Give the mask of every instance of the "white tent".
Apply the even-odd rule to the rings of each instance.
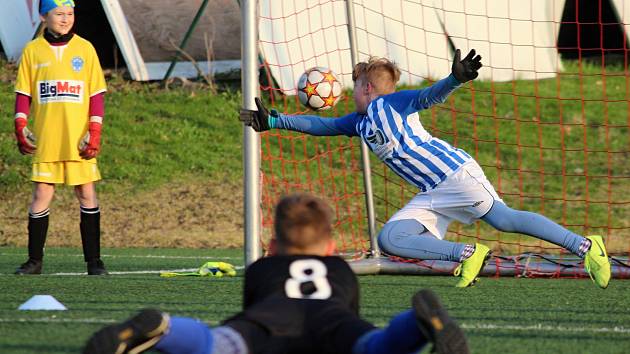
[[[397,0],[393,1],[373,0],[354,0],[355,22],[359,56],[358,60],[364,60],[371,55],[387,57],[397,62],[402,71],[401,83],[416,84],[427,78],[438,79],[449,74],[454,48],[460,48],[464,55],[473,48],[483,56],[484,67],[480,71],[480,80],[507,81],[518,79],[541,79],[554,77],[562,66],[556,46],[565,0],[526,1],[518,0]],[[259,25],[260,49],[280,89],[287,94],[295,94],[295,82],[308,67],[326,66],[339,74],[345,87],[351,86],[351,63],[345,1],[289,0],[262,0],[259,4],[260,20]],[[630,7],[625,0],[611,0],[620,18],[625,25],[626,33],[630,33]]]
[[[39,0],[0,0],[0,41],[5,54],[9,60],[14,61],[19,58],[26,43],[31,40],[39,25],[39,17],[38,8]]]
[[[565,0],[553,0],[540,2],[516,0],[455,1],[434,0],[435,8],[445,32],[453,42],[454,46],[465,52],[474,47],[483,57],[486,68],[480,71],[480,80],[507,81],[517,79],[540,79],[552,77],[562,68],[556,48],[556,40]]]
[[[612,0],[615,9],[620,20],[624,25],[625,33],[630,34],[630,3],[626,0]]]

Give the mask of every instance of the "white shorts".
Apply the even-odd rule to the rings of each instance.
[[[447,178],[432,190],[418,194],[401,209],[392,216],[388,222],[392,221],[410,219],[417,220],[432,234],[440,239],[444,238],[450,223],[454,220],[468,224],[484,216],[490,209],[495,201],[503,202],[489,181],[476,161],[472,160],[462,166],[453,174]]]

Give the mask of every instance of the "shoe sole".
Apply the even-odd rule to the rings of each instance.
[[[432,291],[425,289],[415,294],[412,299],[412,304],[420,330],[426,338],[433,342],[434,347],[432,351],[439,354],[465,354],[470,353],[466,338],[463,331],[447,313],[440,303],[436,296]]]
[[[106,326],[91,336],[83,351],[83,354],[123,354],[121,353],[136,354],[141,353],[149,349],[155,345],[166,331],[170,322],[168,314],[160,312],[156,310],[148,309],[142,311],[137,315],[122,323]],[[145,341],[131,348],[130,349],[128,340],[133,336],[138,334],[147,337]],[[150,316],[160,317],[158,326],[149,326],[154,321],[145,319]]]
[[[40,267],[41,268],[34,270],[36,271],[24,271],[19,269],[14,272],[14,275],[41,275],[42,273],[42,268]]]
[[[168,327],[170,322],[170,318],[168,314],[164,313],[158,312],[161,320],[160,324],[154,329],[150,331],[145,336],[150,337],[147,341],[133,348],[128,351],[129,354],[138,354],[143,352],[154,346],[161,338],[163,333],[165,333]],[[153,312],[157,310],[144,310],[129,322],[133,322],[134,319],[139,318],[144,315],[146,316],[148,311]]]

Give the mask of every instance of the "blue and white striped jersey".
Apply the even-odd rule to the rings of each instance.
[[[289,116],[281,115],[270,120],[270,127],[299,131],[314,135],[338,135],[359,136],[376,155],[395,173],[422,191],[431,190],[473,157],[464,151],[453,147],[448,143],[431,135],[423,126],[420,120],[418,111],[426,109],[435,104],[444,102],[450,93],[460,85],[452,75],[423,90],[405,90],[376,98],[368,105],[367,114],[352,113],[340,118],[323,118],[315,116]]]

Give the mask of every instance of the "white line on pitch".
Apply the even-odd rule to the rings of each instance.
[[[460,326],[465,329],[500,330],[527,331],[536,330],[562,332],[572,332],[621,333],[625,334],[630,333],[630,329],[622,326],[593,328],[585,327],[550,326],[541,324],[528,326],[504,324],[464,324]],[[87,318],[58,318],[46,317],[44,318],[0,318],[0,322],[7,323],[84,323],[105,324],[117,322],[119,321],[111,319]],[[203,321],[212,325],[216,325],[218,321]]]
[[[595,327],[579,327],[557,326],[552,326],[539,324],[526,326],[505,324],[472,324],[464,323],[460,326],[465,329],[480,330],[502,330],[525,331],[539,330],[540,331],[570,332],[595,332],[602,333],[600,332],[623,333],[630,333],[630,328],[621,326],[593,328]]]
[[[162,272],[194,272],[198,270],[198,268],[189,268],[185,269],[163,270],[151,270],[129,271],[109,271],[108,273],[111,275],[126,275],[149,274],[158,274]],[[52,273],[44,274],[42,275],[55,276],[82,276],[88,274],[85,272],[61,272],[57,273]],[[239,270],[244,269],[244,266],[235,266],[234,269]],[[11,275],[8,273],[0,273],[0,275]]]
[[[0,323],[76,323],[99,324],[107,324],[119,322],[120,320],[109,319],[89,318],[56,318],[56,315],[51,317],[37,318],[0,318]],[[219,321],[201,321],[208,324],[211,326],[215,326],[219,325]]]
[[[206,256],[202,255],[198,256],[180,256],[158,255],[112,255],[104,254],[100,256],[103,258],[146,258],[169,259],[200,259],[209,258],[223,260],[241,260],[241,257],[229,257],[225,256],[221,257],[214,257],[210,255]],[[83,257],[83,254],[76,254],[46,253],[45,256],[48,257]],[[24,253],[0,253],[1,256],[16,256],[24,255]]]
[[[60,318],[44,317],[46,318],[0,318],[0,323],[85,323],[104,324],[113,323],[118,321],[110,319],[84,318],[73,319],[73,318],[64,319]]]
[[[194,272],[199,268],[189,268],[191,269],[186,269],[164,270],[153,270],[131,271],[109,271],[108,273],[111,275],[122,275],[145,274],[158,274],[162,272]],[[45,275],[66,276],[73,276],[86,275],[86,272],[60,272],[58,273],[45,274]]]

